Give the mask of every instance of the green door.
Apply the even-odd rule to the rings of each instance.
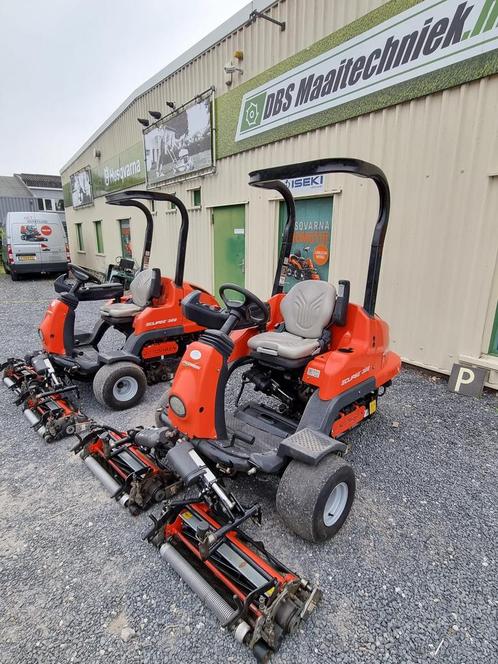
[[[293,243],[289,263],[289,267],[283,292],[288,292],[291,287],[300,280],[313,279],[328,280],[331,245],[332,217],[333,201],[332,197],[320,197],[318,198],[302,199],[296,200],[296,222]],[[279,252],[282,240],[282,235],[286,219],[286,205],[281,201],[279,215]]]
[[[218,290],[220,285],[227,282],[234,283],[241,286],[245,286],[245,205],[235,205],[233,206],[225,206],[213,209],[212,216],[214,235],[214,294],[218,297]]]

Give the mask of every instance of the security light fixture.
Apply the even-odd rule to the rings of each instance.
[[[160,119],[162,115],[160,112],[156,111],[151,111],[149,110],[148,112],[150,116],[156,120],[158,120]]]
[[[141,118],[137,118],[137,121],[142,125],[145,127],[148,127],[149,125],[150,124],[148,119]]]

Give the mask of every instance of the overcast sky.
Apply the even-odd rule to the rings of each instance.
[[[10,175],[15,172],[59,173],[61,167],[131,92],[246,4],[248,0],[151,0],[142,3],[135,0],[0,0],[0,175]]]

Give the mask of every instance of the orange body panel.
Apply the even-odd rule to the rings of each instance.
[[[170,392],[170,399],[174,394],[180,397],[186,408],[186,417],[178,417],[169,407],[168,416],[174,426],[190,437],[197,437],[216,438],[215,417],[217,386],[221,375],[223,360],[221,353],[214,348],[198,341],[195,341],[187,346],[174,378]]]
[[[197,332],[204,329],[197,324],[187,319],[183,314],[181,306],[181,300],[194,290],[202,290],[191,284],[185,282],[181,288],[177,287],[172,279],[165,277],[161,277],[161,296],[153,301],[153,305],[144,309],[144,310],[135,316],[133,324],[134,335],[139,335],[145,332],[150,332],[157,328],[163,328],[180,326],[184,328],[183,333],[187,334]],[[218,306],[216,299],[208,293],[203,290],[201,298],[201,302]]]
[[[360,423],[365,417],[366,409],[364,405],[357,405],[351,412],[342,414],[339,417],[333,424],[331,434],[332,438],[336,438]]]
[[[304,382],[319,387],[321,399],[330,399],[353,387],[371,377],[375,378],[377,388],[395,376],[400,370],[401,360],[395,353],[388,351],[389,336],[387,324],[377,317],[371,318],[359,305],[349,304],[346,323],[344,327],[332,326],[331,350],[318,356],[308,364],[304,371],[303,378]]]
[[[54,299],[47,309],[44,317],[38,328],[42,334],[42,341],[43,349],[49,353],[64,355],[66,351],[64,344],[64,326],[67,315],[70,314],[70,307],[59,299]]]

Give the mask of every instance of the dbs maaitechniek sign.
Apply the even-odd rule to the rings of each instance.
[[[283,125],[337,106],[491,51],[498,48],[498,0],[426,0],[358,35],[248,92],[243,96],[239,112],[235,141],[240,141]]]

